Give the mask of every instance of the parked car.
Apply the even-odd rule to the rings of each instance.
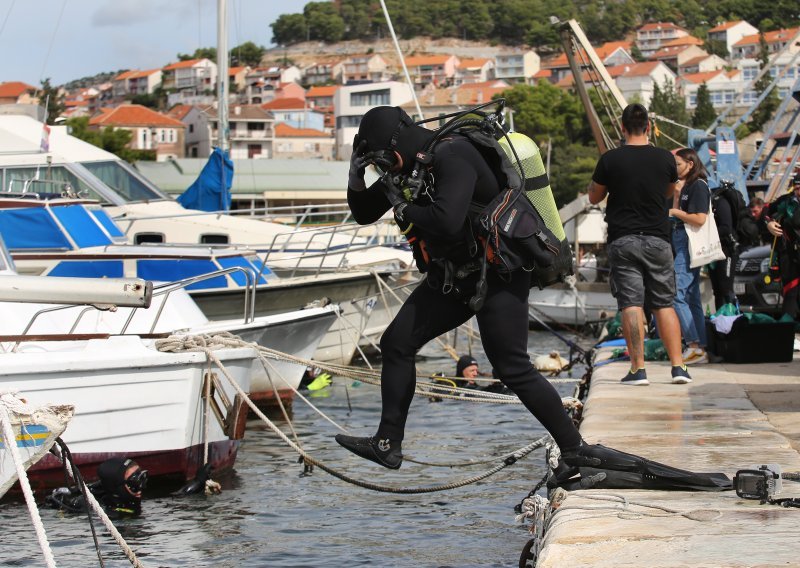
[[[775,281],[769,269],[771,248],[768,244],[745,250],[740,255],[735,268],[734,283],[734,293],[738,296],[741,309],[756,312],[766,313],[778,318],[782,312],[782,306],[781,283]]]

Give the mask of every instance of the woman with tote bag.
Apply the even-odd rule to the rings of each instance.
[[[693,267],[692,265],[702,261],[696,258],[692,263],[688,230],[696,233],[714,218],[709,215],[710,197],[706,171],[696,152],[689,148],[682,148],[675,153],[678,176],[682,183],[680,193],[675,195],[673,207],[669,211],[672,223],[672,243],[675,256],[676,290],[674,306],[680,322],[683,339],[686,345],[682,358],[687,365],[707,362],[705,324],[700,294],[700,270],[702,263]],[[717,234],[716,239],[719,245],[719,238]]]

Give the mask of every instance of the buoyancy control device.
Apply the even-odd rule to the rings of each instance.
[[[503,276],[521,268],[532,273],[532,284],[541,288],[563,280],[574,272],[572,253],[564,232],[539,149],[533,140],[521,133],[507,133],[503,127],[504,99],[498,99],[474,108],[442,117],[417,122],[418,125],[443,118],[451,119],[440,127],[425,148],[418,153],[411,174],[403,179],[385,173],[385,183],[400,184],[408,200],[414,202],[430,189],[429,166],[433,161],[436,144],[449,134],[460,134],[468,138],[486,160],[497,176],[501,192],[489,204],[474,202],[470,204],[470,224],[475,237],[483,244],[484,253],[481,265],[481,276],[476,286],[476,293],[468,303],[475,312],[482,306],[486,291],[486,273],[489,266]],[[419,260],[428,260],[424,242],[414,233],[413,227],[402,227]],[[490,114],[481,110],[491,105],[498,105]]]

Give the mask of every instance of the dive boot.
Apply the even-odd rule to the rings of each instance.
[[[334,439],[342,446],[358,456],[376,463],[390,469],[399,469],[402,463],[403,457],[401,449],[401,441],[385,439],[378,439],[375,437],[357,437],[337,434]]]

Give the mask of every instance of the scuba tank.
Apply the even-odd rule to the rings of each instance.
[[[416,125],[444,118],[451,119],[438,129],[425,147],[418,152],[410,175],[383,174],[383,182],[400,187],[408,200],[414,202],[430,197],[431,188],[428,167],[432,162],[436,144],[448,134],[459,134],[468,138],[495,172],[501,188],[500,194],[488,204],[474,202],[470,203],[470,224],[485,249],[475,294],[468,303],[475,312],[482,306],[486,291],[486,272],[489,265],[500,274],[508,274],[521,268],[532,273],[532,282],[541,288],[557,282],[574,273],[572,253],[564,232],[538,147],[530,138],[520,133],[508,133],[502,128],[505,99],[499,99],[461,112],[420,121]],[[425,246],[414,234],[413,226],[401,226],[418,257],[417,248]],[[489,105],[498,105],[494,112],[488,113],[481,110]]]

